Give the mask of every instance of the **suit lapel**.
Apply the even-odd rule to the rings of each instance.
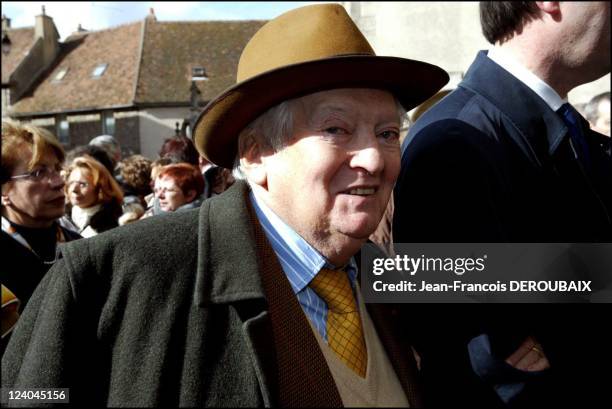
[[[268,303],[277,361],[278,391],[278,406],[283,407],[343,407],[342,402],[327,363],[295,295],[269,243],[251,208],[251,221],[255,227],[255,240],[257,244],[262,282]]]
[[[480,51],[460,85],[484,97],[502,113],[510,119],[518,131],[518,134],[511,133],[507,136],[512,138],[526,156],[539,166],[543,166],[549,162],[549,157],[556,151],[567,132],[567,128],[561,118],[531,89],[488,57],[485,52]],[[487,81],[482,81],[482,78],[495,78],[495,82]]]

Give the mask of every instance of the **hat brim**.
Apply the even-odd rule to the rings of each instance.
[[[290,65],[266,72],[239,83],[227,90],[208,104],[199,115],[194,128],[194,143],[200,153],[212,163],[232,169],[237,152],[238,135],[246,126],[268,109],[286,100],[325,90],[337,88],[374,88],[385,89],[393,93],[406,110],[414,108],[432,96],[448,82],[449,75],[441,68],[427,63],[403,58],[360,55],[352,55],[329,58]]]

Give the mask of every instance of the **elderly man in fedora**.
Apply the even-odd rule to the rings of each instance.
[[[2,387],[13,389],[69,387],[70,402],[115,406],[279,406],[283,407],[382,406],[421,406],[414,358],[401,326],[392,324],[393,314],[373,305],[365,306],[359,292],[355,255],[381,220],[400,167],[400,115],[435,94],[449,78],[445,72],[436,66],[401,58],[377,56],[342,7],[335,4],[305,6],[282,15],[264,25],[247,44],[240,59],[236,84],[204,108],[194,130],[195,143],[202,155],[219,166],[232,167],[246,179],[192,211],[151,218],[64,248],[63,256],[38,289],[16,329],[2,364]]]

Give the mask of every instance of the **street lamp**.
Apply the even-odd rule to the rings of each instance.
[[[191,136],[193,139],[193,132],[194,126],[198,116],[200,110],[201,98],[201,92],[198,88],[192,79],[190,90],[190,109],[189,128],[191,132]]]

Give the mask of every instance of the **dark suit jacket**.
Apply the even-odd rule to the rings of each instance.
[[[401,172],[395,190],[394,242],[612,242],[612,163],[609,138],[589,130],[585,120],[583,124],[595,171],[587,176],[569,155],[568,130],[561,118],[534,92],[480,52],[459,87],[422,116],[410,130],[403,151]],[[425,372],[432,376],[428,385],[439,391],[452,389],[457,394],[434,394],[442,404],[479,403],[489,407],[490,400],[479,401],[478,396],[484,397],[486,388],[470,371],[465,342],[484,330],[495,337],[493,347],[502,356],[507,356],[527,334],[535,334],[542,343],[558,376],[548,399],[558,398],[561,404],[581,403],[593,399],[602,384],[593,371],[607,361],[610,350],[602,323],[609,320],[609,309],[602,305],[536,305],[515,304],[511,305],[411,305],[412,315],[426,317],[421,323],[421,338],[415,341],[422,345]],[[469,396],[470,387],[481,392]],[[450,363],[452,370],[440,378]],[[444,322],[444,326],[432,324],[437,320]],[[452,382],[459,378],[466,382]]]
[[[246,183],[239,182],[223,194],[205,201],[200,209],[157,216],[68,245],[63,250],[63,257],[48,274],[33,296],[18,325],[2,362],[2,387],[70,387],[71,404],[80,405],[192,407],[201,406],[267,406],[308,407],[341,406],[341,400],[321,351],[304,314],[250,206]],[[397,316],[373,305],[369,312],[412,407],[421,405],[416,383],[416,368],[406,336],[397,331],[401,327],[390,322]]]

